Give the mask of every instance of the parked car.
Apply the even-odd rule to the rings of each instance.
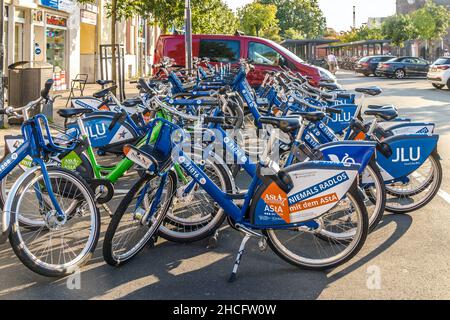
[[[375,71],[381,75],[386,76],[392,78],[402,79],[406,77],[426,77],[430,67],[429,63],[425,60],[421,58],[413,57],[401,57],[395,58],[379,64]]]
[[[367,77],[373,74],[373,75],[377,75],[376,72],[377,66],[378,68],[379,63],[385,62],[394,58],[392,55],[378,55],[374,56],[370,56],[364,57],[357,62],[356,66],[355,71],[364,75]]]
[[[193,35],[193,56],[202,57],[208,57],[212,63],[238,63],[243,58],[251,60],[256,69],[248,75],[248,80],[252,86],[257,86],[261,84],[264,79],[266,72],[270,71],[279,70],[283,66],[298,72],[305,76],[309,77],[314,85],[318,85],[321,82],[336,82],[336,78],[331,73],[324,69],[307,64],[303,60],[287,49],[280,45],[272,41],[261,38],[245,36],[209,35]],[[154,64],[158,64],[165,57],[173,58],[177,66],[185,66],[185,42],[183,35],[162,35],[158,40],[155,51]]]
[[[432,64],[428,73],[427,78],[435,88],[440,89],[444,88],[446,85],[450,90],[450,57],[443,57],[438,59]]]

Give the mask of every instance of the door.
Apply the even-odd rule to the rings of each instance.
[[[406,58],[401,62],[403,62],[406,73],[409,76],[416,76],[417,74],[417,72],[416,59],[412,58]]]
[[[248,58],[251,63],[255,66],[255,70],[251,74],[251,78],[249,79],[251,86],[259,85],[262,83],[267,72],[278,70],[286,61],[284,57],[274,49],[262,43],[256,42],[249,42],[248,49]]]
[[[417,63],[416,67],[417,73],[418,76],[425,77],[427,74],[429,70],[429,66],[428,62],[422,59],[417,59]]]

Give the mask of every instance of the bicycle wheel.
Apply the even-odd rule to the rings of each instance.
[[[131,260],[146,244],[158,230],[160,225],[164,219],[172,201],[173,195],[176,189],[176,175],[170,170],[165,176],[165,183],[162,176],[151,176],[147,174],[140,178],[133,186],[121,202],[112,218],[105,235],[103,247],[103,255],[106,262],[110,265],[115,266],[119,266]],[[150,224],[146,224],[142,222],[143,218],[152,206],[154,198],[161,186],[163,188],[159,203],[153,204],[157,206],[156,211],[150,219]],[[142,196],[144,201],[140,201]]]
[[[23,264],[33,271],[44,276],[57,277],[64,276],[72,273],[88,262],[96,247],[100,231],[100,215],[95,203],[92,191],[82,177],[75,173],[68,170],[56,167],[47,167],[51,186],[57,202],[65,214],[64,220],[59,220],[56,215],[56,211],[49,197],[48,191],[49,187],[45,182],[40,169],[29,174],[18,187],[15,193],[10,195],[13,199],[11,210],[11,222],[12,226],[9,238],[12,248]],[[31,229],[20,223],[20,216],[28,215],[34,221],[41,221],[41,226]]]
[[[187,174],[188,183],[183,183],[179,186],[174,199],[173,204],[169,210],[164,221],[160,227],[159,231],[159,235],[165,239],[173,242],[184,243],[189,243],[202,240],[214,234],[217,229],[221,226],[225,218],[224,210],[197,184],[192,189],[188,194],[183,195],[185,188],[190,185],[192,180]],[[203,170],[210,179],[225,192],[232,193],[232,182],[225,165],[218,163],[214,157],[210,156],[204,160],[205,162]],[[200,153],[196,152],[188,156],[198,164],[203,158]]]
[[[365,241],[368,233],[368,221],[367,212],[363,202],[356,188],[352,188],[342,200],[331,210],[316,220],[320,226],[318,230],[311,230],[303,227],[288,229],[269,229],[262,231],[267,237],[269,246],[280,258],[295,266],[311,270],[326,270],[342,264],[350,259],[359,252]],[[330,235],[325,239],[322,237],[328,233]],[[316,236],[320,233],[320,237]]]
[[[14,184],[25,171],[27,168],[23,166],[18,165],[4,178],[0,182],[0,206],[3,207],[6,202],[7,197],[9,192]],[[82,164],[76,168],[76,172],[78,172],[85,181],[90,181],[88,180],[94,177],[92,166],[87,157],[83,154],[81,154],[80,157],[82,161]],[[24,213],[24,214],[19,217],[19,221],[22,225],[30,228],[30,229],[42,227],[45,223],[41,219],[35,220],[33,219],[37,217],[34,215],[28,215]],[[61,162],[58,158],[51,158],[47,163],[47,165],[60,166]]]
[[[386,201],[386,210],[395,213],[408,213],[420,209],[429,203],[435,196],[439,190],[442,182],[443,172],[437,152],[433,152],[421,166],[407,177],[409,181],[406,183],[399,182],[386,185],[387,200]]]
[[[384,182],[379,169],[375,161],[371,161],[360,176],[358,187],[359,187],[368,213],[369,223],[369,233],[375,230],[383,216],[385,210],[386,200],[386,190]]]

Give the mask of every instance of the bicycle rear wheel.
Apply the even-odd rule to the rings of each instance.
[[[350,259],[360,251],[367,237],[369,223],[366,209],[362,200],[356,188],[352,188],[342,200],[331,210],[315,221],[319,223],[320,227],[316,230],[311,230],[304,228],[280,229],[269,229],[262,231],[268,237],[268,243],[272,250],[282,259],[291,264],[304,269],[315,270],[325,270],[333,268],[342,264]]]
[[[409,181],[408,183],[393,183],[386,186],[387,199],[386,202],[386,210],[393,213],[408,213],[419,209],[425,206],[435,197],[439,190],[441,185],[443,176],[442,167],[437,152],[433,152],[421,166],[407,177]]]
[[[47,167],[50,184],[56,199],[64,214],[63,219],[58,219],[56,211],[49,196],[50,186],[45,183],[41,169],[29,173],[11,195],[13,199],[11,210],[11,231],[9,238],[12,248],[23,264],[33,271],[44,276],[55,277],[65,276],[74,272],[88,262],[96,247],[100,231],[100,215],[94,199],[92,191],[85,181],[77,174],[68,170],[56,167]],[[21,219],[24,215],[36,222],[36,227],[32,229],[22,224]]]

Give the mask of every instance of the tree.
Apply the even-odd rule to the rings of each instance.
[[[192,19],[193,33],[202,34],[231,34],[235,33],[239,26],[239,20],[233,12],[223,0],[192,0]]]
[[[238,19],[232,11],[223,0],[191,0],[192,16],[192,30],[194,34],[198,33],[215,34],[220,33],[229,34],[234,33],[238,27]],[[140,7],[140,15],[145,16],[160,26],[162,34],[167,33],[170,27],[176,27],[180,29],[184,27],[184,1],[179,0],[175,1],[159,0],[141,0],[137,1],[129,0],[136,3],[141,2],[136,6]]]
[[[411,18],[409,15],[400,15],[402,14],[389,17],[384,21],[381,28],[383,36],[387,39],[391,40],[392,44],[393,44],[399,47],[403,47],[405,41],[411,40],[416,37],[416,31]]]
[[[304,35],[300,32],[299,31],[294,29],[295,28],[288,28],[284,33],[284,39],[298,40],[305,39]]]
[[[426,49],[428,52],[428,42],[432,40],[436,40],[441,38],[447,33],[447,29],[449,25],[450,13],[444,6],[440,6],[429,0],[425,3],[425,6],[415,11],[411,14],[412,20],[418,36],[420,40],[421,39],[426,41]]]
[[[362,27],[357,30],[357,40],[380,40],[384,38],[382,32],[381,28],[373,27],[371,28],[366,25],[363,25]]]
[[[287,30],[292,29],[296,30],[307,38],[317,38],[322,37],[326,30],[326,20],[320,8],[317,0],[259,0],[260,3],[265,4],[271,4],[277,7],[276,17],[279,21],[280,33],[286,38],[287,38],[285,34]]]
[[[265,5],[258,2],[253,2],[239,9],[238,10],[238,15],[240,19],[241,28],[246,34],[267,37],[274,40],[278,40],[279,36],[278,35],[279,30],[278,23],[278,19],[276,18],[277,8],[275,5]]]

